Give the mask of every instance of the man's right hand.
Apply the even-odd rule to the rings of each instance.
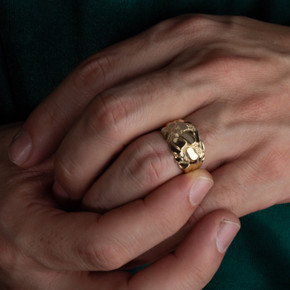
[[[239,229],[239,221],[232,213],[225,211],[216,211],[202,219],[188,235],[174,252],[162,258],[134,275],[121,271],[115,271],[151,248],[173,235],[183,227],[213,184],[211,177],[208,172],[201,170],[172,179],[144,198],[107,212],[103,215],[91,212],[65,212],[59,208],[52,195],[52,186],[54,178],[52,159],[29,169],[20,169],[10,162],[7,152],[11,138],[19,128],[16,124],[0,128],[0,249],[0,281],[1,289],[39,289],[43,290],[82,289],[200,289],[204,287],[215,273],[229,244]]]

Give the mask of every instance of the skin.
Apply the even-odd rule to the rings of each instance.
[[[0,127],[0,186],[1,190],[0,203],[0,246],[2,250],[0,254],[0,289],[39,290],[51,289],[56,290],[69,289],[201,289],[209,282],[219,266],[227,248],[239,229],[239,219],[228,211],[221,210],[212,213],[200,221],[183,241],[176,250],[134,275],[118,269],[145,251],[177,232],[186,222],[213,184],[210,174],[204,170],[198,170],[193,173],[176,177],[153,192],[144,199],[130,203],[123,207],[101,214],[89,212],[69,212],[61,210],[53,198],[52,187],[54,177],[53,158],[29,169],[20,169],[10,162],[7,153],[8,145],[19,126],[13,125]],[[190,187],[201,179],[205,181],[203,187],[195,187],[194,194],[189,198]],[[223,235],[225,225],[230,225],[230,231]]]
[[[221,206],[231,209],[240,216],[275,204],[289,201],[289,174],[290,170],[289,129],[289,77],[290,69],[288,48],[290,44],[289,28],[240,17],[188,15],[165,21],[140,35],[98,53],[82,63],[31,115],[22,127],[33,143],[27,158],[17,165],[25,168],[35,165],[56,151],[55,172],[57,193],[66,193],[70,199],[77,200],[84,198],[84,204],[93,208],[110,208],[141,197],[179,173],[161,137],[155,131],[171,120],[182,118],[194,122],[206,146],[206,160],[203,166],[214,175],[215,185],[207,200],[202,206],[205,212]],[[16,146],[14,141],[10,148],[10,155],[14,163],[13,153]],[[109,184],[109,190],[104,191],[104,184]],[[103,172],[110,165],[109,171]]]
[[[19,161],[15,156],[17,140],[10,145],[10,159],[24,169],[37,164],[56,152],[54,161],[55,193],[63,199],[81,201],[83,207],[97,212],[105,212],[146,196],[180,173],[166,144],[157,130],[169,121],[181,118],[192,121],[198,129],[206,147],[206,159],[204,166],[213,176],[215,183],[207,196],[190,218],[191,226],[183,227],[178,234],[146,253],[147,257],[138,257],[142,261],[151,260],[165,254],[179,243],[199,218],[216,209],[225,208],[240,216],[290,200],[289,129],[289,71],[289,28],[240,17],[208,16],[203,15],[188,15],[168,20],[137,36],[98,53],[82,63],[63,82],[29,117],[22,129],[33,144],[25,159]]]

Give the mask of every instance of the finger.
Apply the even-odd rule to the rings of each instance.
[[[263,150],[262,146],[258,146],[250,152],[247,152],[238,159],[219,168],[212,172],[215,184],[207,196],[201,204],[202,211],[199,210],[193,214],[197,220],[200,216],[219,208],[225,208],[230,210],[240,217],[272,206],[276,204],[281,200],[289,195],[289,188],[290,182],[284,182],[288,180],[287,171],[283,169],[288,168],[288,159],[285,154],[281,160],[281,158],[278,147],[276,152],[270,152]]]
[[[171,254],[163,258],[152,265],[144,269],[139,272],[129,280],[129,285],[134,289],[148,289],[152,290],[157,289],[180,289],[184,290],[189,289],[201,289],[205,287],[218,269],[228,247],[240,228],[240,224],[238,218],[230,212],[223,210],[211,213],[200,221],[175,251]]]
[[[115,161],[94,184],[85,195],[82,202],[85,206],[99,210],[106,210],[142,197],[156,188],[168,180],[182,172],[177,165],[167,144],[159,131],[156,131],[139,138],[128,146]],[[203,167],[209,170],[213,170],[226,162],[230,162],[255,145],[256,136],[258,128],[250,128],[237,124],[231,124],[225,119],[230,119],[228,115],[232,108],[228,108],[223,104],[215,104],[215,103],[201,109],[186,117],[185,119],[191,122],[198,128],[201,138],[205,144],[206,152],[206,157]],[[232,140],[235,140],[235,146],[232,146]]]
[[[145,264],[152,260],[164,255],[176,247],[184,237],[187,232],[205,215],[215,210],[223,208],[229,210],[240,217],[272,206],[279,203],[284,199],[286,203],[289,196],[289,192],[290,182],[287,174],[289,165],[286,150],[276,144],[276,137],[271,140],[267,139],[270,146],[272,141],[276,151],[264,150],[264,140],[262,143],[243,154],[237,159],[223,165],[212,172],[215,183],[205,198],[195,211],[185,226],[176,234],[144,254],[134,261],[135,265]]]
[[[133,139],[147,132],[158,128],[168,121],[190,113],[212,101],[215,97],[209,89],[204,84],[205,80],[200,75],[196,75],[197,79],[192,83],[195,83],[195,93],[194,100],[185,84],[180,79],[177,83],[174,75],[165,69],[162,71],[156,72],[148,76],[143,76],[131,82],[107,91],[97,97],[87,108],[79,121],[67,135],[58,150],[55,165],[56,179],[60,184],[64,190],[72,199],[79,199],[92,182],[110,161],[113,156],[123,149],[123,146],[129,143]],[[176,106],[176,95],[180,96],[178,106]],[[76,142],[76,140],[81,140],[81,142]]]
[[[35,206],[24,207],[34,212],[26,214],[26,222],[18,230],[18,234],[21,238],[21,245],[28,245],[26,249],[30,256],[35,258],[45,267],[56,270],[72,270],[91,271],[116,269],[135,258],[178,231],[184,225],[213,183],[209,173],[203,170],[199,170],[195,172],[179,176],[165,184],[143,200],[139,200],[104,214],[103,216],[89,212],[75,213],[66,213],[54,210],[35,210]],[[27,236],[26,232],[33,233]]]
[[[139,138],[125,149],[118,158],[96,181],[82,199],[82,206],[99,211],[105,211],[143,197],[173,177],[178,175],[182,172],[175,162],[167,144],[161,134],[161,132],[154,132]]]
[[[10,148],[10,157],[13,162],[20,166],[29,167],[38,163],[55,151],[66,133],[90,101],[93,98],[102,91],[123,81],[162,67],[194,41],[195,37],[191,34],[192,40],[187,40],[181,33],[177,33],[188,21],[189,16],[184,16],[166,21],[133,38],[99,52],[86,60],[74,70],[48,98],[42,103],[38,107],[31,115],[28,119],[23,128],[15,138]],[[176,41],[171,41],[173,36]]]
[[[40,288],[45,290],[76,289],[74,288],[87,290],[94,289],[124,289],[182,289],[200,289],[207,284],[217,269],[226,249],[239,228],[239,222],[237,218],[230,213],[225,211],[220,211],[211,214],[202,220],[188,236],[174,253],[164,258],[156,263],[141,271],[135,277],[126,272],[117,271],[107,272],[52,272],[36,271],[30,275],[31,279],[27,282],[27,273],[14,280],[17,288],[20,283],[28,288]],[[148,286],[148,283],[152,279],[147,279],[149,275],[154,280]],[[173,276],[167,277],[172,272]]]

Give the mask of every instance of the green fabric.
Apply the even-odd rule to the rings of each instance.
[[[290,1],[264,0],[191,0],[174,1],[170,0],[138,0],[132,1],[118,0],[52,0],[48,1],[26,0],[0,0],[0,124],[25,119],[37,104],[53,90],[59,83],[81,60],[105,47],[135,34],[166,18],[185,13],[199,13],[244,15],[267,21],[286,25],[290,25]],[[242,219],[243,228],[228,253],[219,271],[207,289],[290,289],[290,280],[289,276],[290,268],[290,205],[281,205],[249,216]]]

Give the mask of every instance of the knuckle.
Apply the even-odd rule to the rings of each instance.
[[[87,267],[91,268],[92,270],[105,271],[111,271],[115,270],[119,268],[125,264],[125,260],[119,248],[114,243],[108,242],[109,243],[104,243],[96,245],[96,243],[93,243],[85,248],[85,251],[82,246],[78,250],[78,254],[82,259]]]
[[[120,96],[110,95],[104,94],[99,96],[91,107],[89,114],[86,115],[85,128],[89,130],[89,135],[97,135],[105,133],[109,140],[113,141],[119,138],[122,133],[124,132],[124,128],[128,126],[130,117],[132,116],[134,109],[134,103],[131,99]]]
[[[249,17],[241,15],[232,15],[227,17],[231,20],[231,24],[234,26],[238,26],[239,27],[240,25],[244,25],[251,22],[254,23],[253,21],[257,21]]]
[[[206,50],[200,53],[198,66],[200,76],[207,76],[207,78],[212,80],[215,82],[219,89],[231,91],[236,91],[238,87],[243,88],[246,82],[250,81],[249,76],[252,72],[256,70],[259,63],[255,57],[249,58],[241,53],[235,53],[228,48],[222,44],[217,46],[210,47]],[[189,75],[192,76],[192,73],[196,73],[197,71],[195,67],[189,69]]]
[[[183,58],[177,58],[174,63],[170,67],[169,72],[172,76],[172,79],[177,78],[181,80],[190,87],[194,84],[206,81],[207,85],[209,81],[214,82],[218,89],[223,91],[236,89],[239,87],[243,86],[248,79],[246,76],[252,71],[257,69],[258,61],[254,58],[250,59],[240,54],[235,54],[223,44],[213,44],[202,50],[195,53],[195,57],[192,59],[192,51],[188,50],[184,53]]]
[[[218,22],[213,19],[201,14],[186,14],[181,16],[180,16],[175,19],[175,22],[171,28],[172,32],[177,35],[182,35],[186,36],[190,35],[194,36],[201,38],[205,37],[205,36],[215,32],[218,25]]]
[[[206,15],[196,14],[184,14],[164,21],[158,24],[153,28],[153,33],[150,35],[153,37],[152,42],[155,41],[166,40],[170,38],[180,39],[179,46],[182,42],[186,47],[188,42],[194,41],[198,38],[201,39],[208,36],[209,33],[216,31],[217,26],[217,22],[211,18],[207,17]]]
[[[143,172],[145,179],[145,181],[143,178],[143,183],[150,184],[156,184],[160,179],[160,175],[159,173],[162,168],[160,157],[157,153],[152,152],[151,154],[144,155],[144,156],[140,158],[135,160],[136,167],[133,171],[137,172],[137,177],[140,181],[142,175],[141,172]],[[139,171],[138,173],[138,169],[139,167]]]
[[[224,76],[226,74],[231,74],[235,71],[236,71],[240,72],[242,67],[244,66],[245,61],[248,63],[246,58],[242,56],[235,54],[234,54],[230,51],[229,50],[222,47],[214,47],[210,49],[209,49],[205,55],[203,61],[205,68],[216,73],[216,74]]]
[[[142,188],[149,185],[153,186],[160,183],[164,178],[163,174],[164,168],[168,167],[167,160],[168,162],[168,153],[163,150],[157,146],[151,146],[147,137],[141,138],[136,141],[131,148],[130,152],[130,156],[134,156],[130,160],[129,164],[125,167],[130,178],[134,180],[138,186]]]
[[[112,56],[103,52],[89,58],[82,63],[76,70],[74,74],[73,81],[75,88],[79,91],[90,91],[96,84],[100,85],[101,83],[101,88],[104,88],[106,85],[108,74],[111,70],[113,61],[111,60]]]
[[[182,28],[189,28],[190,30],[194,30],[198,28],[202,28],[202,29],[206,28],[211,25],[214,21],[211,19],[202,14],[186,14],[184,15],[179,17],[178,20],[178,25]]]

